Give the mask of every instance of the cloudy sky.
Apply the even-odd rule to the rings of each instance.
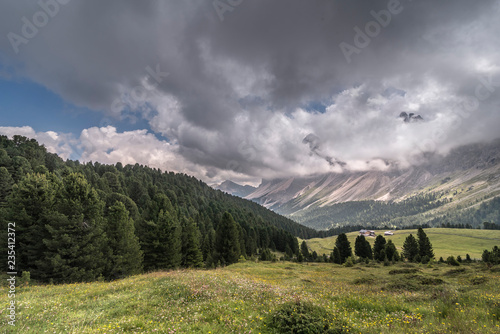
[[[20,134],[35,138],[62,157],[88,161],[138,163],[193,175],[211,184],[230,179],[236,182],[258,184],[262,178],[270,178],[386,167],[385,160],[402,167],[417,163],[422,152],[435,151],[444,154],[455,146],[500,137],[500,1],[432,0],[349,1],[323,0],[214,0],[154,1],[40,0],[42,1],[2,1],[0,15],[0,132],[7,135]],[[398,117],[402,111],[422,116],[423,120],[406,122]]]

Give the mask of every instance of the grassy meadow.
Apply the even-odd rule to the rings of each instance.
[[[277,262],[253,262],[247,261],[216,270],[184,270],[144,274],[110,282],[104,282],[18,287],[16,298],[18,304],[16,329],[7,326],[7,299],[5,288],[0,297],[1,333],[288,333],[276,325],[277,319],[303,322],[314,321],[329,328],[325,333],[498,333],[500,329],[500,267],[489,268],[482,264],[470,264],[454,267],[444,264],[422,265],[402,263],[386,267],[373,262],[369,264],[362,263],[349,268],[334,264]],[[313,315],[299,314],[302,303],[308,303],[321,311],[318,320]],[[286,313],[287,306],[292,312]]]
[[[482,254],[485,249],[490,250],[496,245],[500,245],[500,230],[453,229],[443,228],[432,228],[424,230],[432,243],[436,259],[442,256],[445,260],[448,256],[461,256],[464,260],[467,253],[473,258],[480,259]],[[325,238],[317,238],[306,240],[306,242],[311,251],[315,251],[320,255],[324,253],[329,255],[333,249],[336,240],[336,236]],[[408,229],[410,230],[403,230],[393,231],[395,235],[384,237],[388,240],[392,240],[399,252],[401,251],[404,241],[409,234],[413,234],[416,238],[417,230]],[[346,233],[354,252],[354,243],[356,238],[359,234],[359,232]],[[367,237],[366,239],[373,245],[376,237]],[[376,230],[376,235],[382,234],[387,230]]]

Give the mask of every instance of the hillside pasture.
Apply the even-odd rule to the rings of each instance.
[[[449,256],[456,256],[460,255],[463,259],[468,253],[472,258],[480,259],[484,249],[491,250],[494,245],[500,245],[500,230],[453,229],[443,228],[430,228],[424,230],[432,244],[436,258],[442,257],[445,259]],[[316,238],[305,240],[311,251],[315,251],[319,254],[330,254],[335,244],[336,236],[325,238]],[[404,241],[409,234],[413,234],[416,238],[417,230],[413,229],[407,230],[395,230],[393,236],[384,236],[388,240],[392,240],[399,251],[401,251]],[[354,244],[356,237],[360,234],[357,232],[346,233],[354,252]],[[366,239],[373,245],[376,237],[367,237]],[[387,230],[376,230],[376,235],[383,234]]]

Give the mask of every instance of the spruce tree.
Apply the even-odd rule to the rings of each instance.
[[[400,255],[395,253],[397,253],[397,250],[395,244],[391,241],[393,240],[388,240],[387,244],[385,246],[385,255],[389,261],[396,261],[398,256]]]
[[[4,207],[7,200],[7,197],[11,192],[14,181],[12,177],[8,171],[6,167],[0,167],[0,207]]]
[[[205,262],[209,256],[212,257],[215,250],[215,240],[216,234],[214,229],[210,228],[206,234],[204,235],[202,244],[202,248],[203,258]],[[248,243],[247,246],[248,248]]]
[[[370,259],[372,259],[372,251],[370,243],[369,243],[363,235],[360,235],[356,238],[355,243],[355,255],[361,258]]]
[[[238,261],[240,255],[240,251],[238,229],[237,225],[230,213],[225,212],[222,217],[220,224],[216,232],[216,251],[221,263],[228,265],[234,263]]]
[[[434,258],[434,254],[432,246],[429,239],[426,234],[422,228],[419,228],[417,233],[419,248],[419,254],[421,258],[428,256],[430,260],[431,259]]]
[[[17,271],[30,271],[32,278],[39,279],[43,276],[41,272],[38,268],[39,261],[43,259],[44,253],[47,249],[45,244],[41,241],[50,236],[49,235],[45,225],[51,222],[47,219],[47,215],[54,210],[56,187],[46,175],[34,174],[29,174],[21,179],[19,183],[13,186],[11,195],[7,198],[6,217],[6,221],[16,222],[16,237]]]
[[[135,234],[135,229],[133,220],[129,217],[129,213],[122,202],[116,201],[114,205],[109,208],[108,213],[106,228],[105,230],[108,238],[108,245],[111,251],[109,265],[109,277],[114,278],[118,278],[139,273],[142,269],[142,253],[138,239]]]
[[[184,219],[182,226],[182,260],[181,264],[185,267],[201,267],[203,263],[203,255],[201,251],[198,233],[194,222],[192,218]]]
[[[152,240],[152,248],[149,255],[154,262],[151,267],[162,269],[174,269],[180,267],[182,260],[182,229],[177,217],[171,213],[166,211],[160,210],[157,223],[152,226],[153,227],[150,232],[153,233]]]
[[[342,262],[340,252],[338,248],[336,247],[335,246],[331,254],[330,258],[331,262],[338,264],[342,264]]]
[[[384,251],[386,243],[386,239],[381,235],[378,235],[375,240],[375,241],[373,249],[373,253],[374,259],[378,260],[379,261],[384,261],[385,255],[385,251],[383,255],[382,252],[383,251]]]
[[[335,247],[338,249],[340,256],[340,262],[341,264],[345,262],[348,257],[352,256],[352,251],[350,243],[345,233],[341,233],[337,238],[335,243]]]
[[[37,262],[38,267],[43,269],[41,280],[46,282],[51,280],[57,283],[69,282],[92,281],[105,273],[105,268],[110,255],[103,251],[103,239],[104,233],[100,225],[91,225],[84,220],[82,216],[70,218],[59,212],[54,211],[47,215],[47,219],[51,221],[47,226],[50,236],[42,242],[48,247],[41,261]]]
[[[309,250],[305,241],[302,241],[301,246],[301,252],[304,259],[307,260],[311,257],[310,256]]]
[[[48,220],[52,222],[46,226],[51,236],[43,240],[48,249],[45,254],[46,262],[54,258],[58,261],[51,261],[52,269],[63,281],[71,282],[82,281],[91,281],[96,279],[104,273],[109,264],[109,249],[106,235],[104,231],[103,208],[104,204],[99,198],[96,191],[88,183],[82,174],[70,173],[63,180],[63,185],[56,199],[58,212],[51,212]]]
[[[404,244],[403,245],[403,252],[402,254],[408,261],[413,262],[419,253],[419,248],[417,240],[414,238],[412,234],[410,234],[405,240]]]

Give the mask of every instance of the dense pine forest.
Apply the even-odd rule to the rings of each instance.
[[[212,267],[234,263],[242,257],[250,257],[269,250],[282,251],[289,259],[300,253],[296,237],[307,238],[318,236],[318,232],[300,225],[257,204],[213,189],[193,177],[138,165],[106,165],[95,162],[64,161],[55,154],[50,153],[34,140],[19,136],[10,139],[0,135],[0,213],[2,249],[6,247],[7,223],[15,223],[16,237],[15,241],[16,269],[19,273],[30,272],[31,278],[43,282],[70,282],[117,278],[145,271],[183,267]]]

